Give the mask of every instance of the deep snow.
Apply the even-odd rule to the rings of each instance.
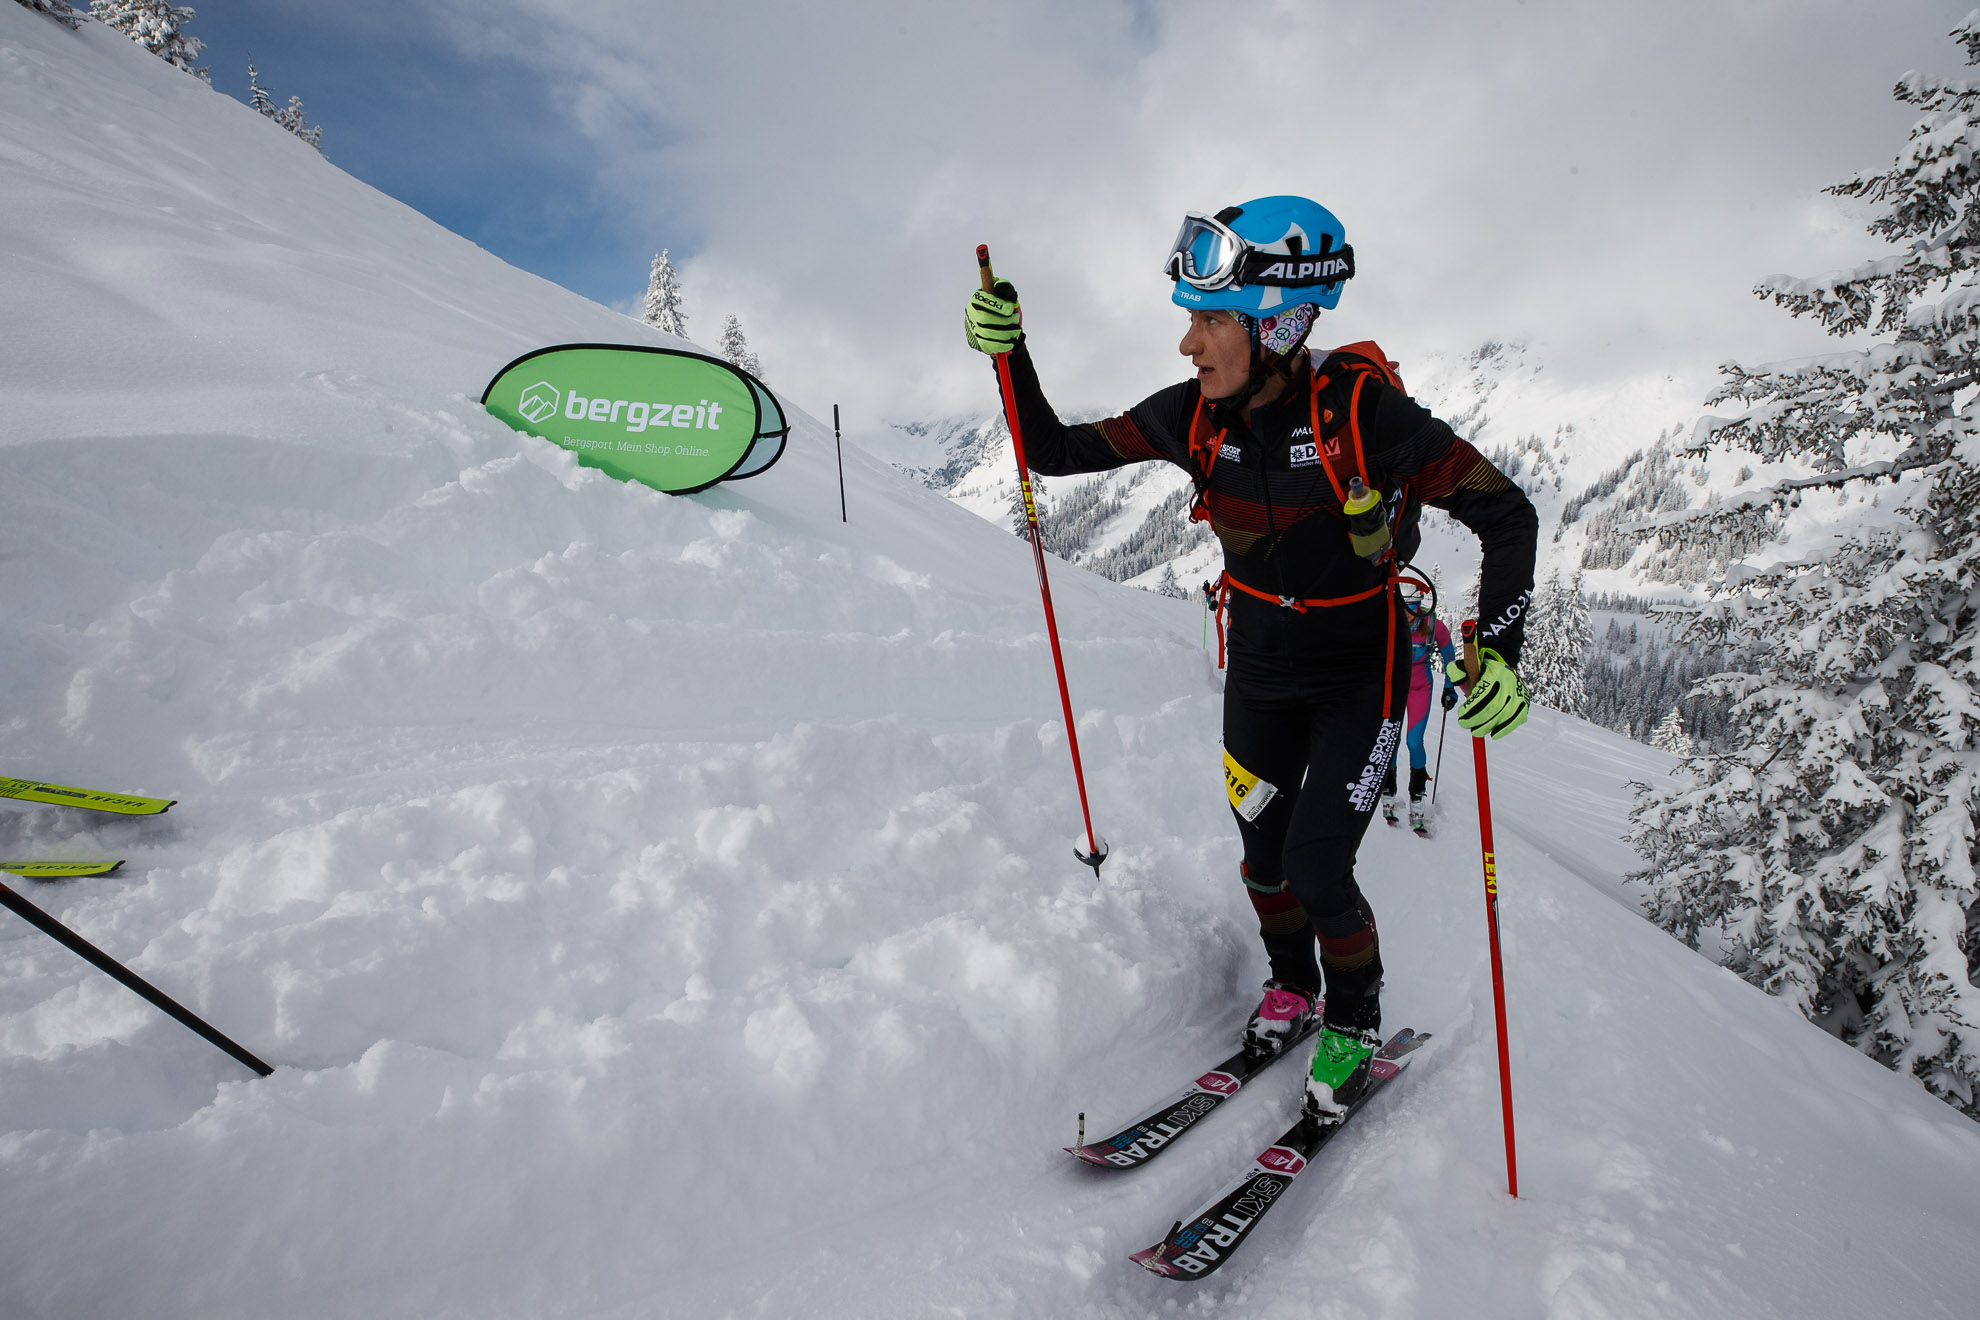
[[[1220,1315],[1482,1317],[1968,1315],[1980,1290],[1980,1129],[1643,923],[1623,886],[1625,781],[1664,773],[1660,754],[1548,712],[1492,751],[1525,1199],[1504,1196],[1468,746],[1447,747],[1435,840],[1375,826],[1361,869],[1384,928],[1389,1020],[1439,1037],[1215,1280],[1178,1287],[1125,1263],[1285,1121],[1297,1064],[1240,1096],[1151,1168],[1115,1177],[1063,1156],[1079,1109],[1099,1132],[1225,1048],[1262,973],[1218,780],[1218,684],[1202,650],[1199,610],[1059,567],[1054,582],[1097,824],[1116,846],[1099,882],[1069,856],[1079,826],[1028,554],[1021,543],[853,449],[846,454],[851,524],[840,524],[830,431],[801,412],[788,456],[766,476],[678,499],[615,483],[482,414],[472,401],[491,372],[528,347],[579,338],[661,342],[644,327],[504,265],[353,180],[257,116],[95,25],[76,33],[0,4],[0,283],[13,336],[0,368],[10,424],[0,450],[2,772],[180,797],[170,816],[133,822],[0,803],[0,852],[132,859],[119,877],[20,888],[276,1065],[260,1081],[14,919],[0,924],[0,1314],[42,1317]]]

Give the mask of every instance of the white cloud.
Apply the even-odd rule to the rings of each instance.
[[[453,0],[434,14],[464,51],[524,59],[558,87],[573,124],[610,161],[603,194],[629,213],[691,215],[694,234],[654,233],[652,245],[698,248],[683,270],[697,331],[738,313],[772,380],[802,404],[878,421],[995,404],[989,370],[960,343],[960,302],[974,283],[973,244],[991,242],[1000,272],[1019,283],[1043,378],[1059,406],[1124,405],[1182,374],[1173,346],[1181,327],[1159,265],[1181,214],[1279,191],[1314,195],[1346,221],[1362,273],[1320,335],[1333,342],[1374,336],[1399,355],[1466,347],[1490,335],[1537,339],[1553,369],[1587,381],[1651,372],[1699,379],[1725,357],[1769,358],[1819,348],[1819,334],[1758,303],[1747,290],[1770,271],[1813,273],[1865,255],[1873,242],[1818,189],[1894,155],[1908,122],[1888,91],[1908,67],[1957,72],[1958,50],[1946,37],[1967,3],[1671,2],[1653,7],[1543,0],[1373,4],[1124,2],[697,4],[628,0]]]

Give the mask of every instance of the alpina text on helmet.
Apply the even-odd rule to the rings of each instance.
[[[1326,279],[1330,277],[1348,278],[1353,274],[1352,262],[1346,259],[1330,257],[1322,260],[1277,262],[1266,266],[1256,274],[1256,278],[1299,279]]]

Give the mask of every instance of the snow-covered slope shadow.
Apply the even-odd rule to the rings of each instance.
[[[1142,1174],[1108,1178],[1059,1154],[1079,1109],[1104,1126],[1225,1047],[1261,974],[1218,778],[1218,697],[1195,609],[1064,569],[1055,581],[1096,818],[1117,849],[1098,883],[1069,856],[1078,824],[1029,559],[1022,544],[864,456],[847,454],[854,522],[841,525],[829,433],[800,412],[789,456],[765,477],[678,500],[612,482],[485,417],[471,402],[489,373],[528,347],[570,339],[661,342],[650,330],[504,265],[343,175],[290,137],[98,26],[75,34],[0,4],[0,253],[27,342],[0,361],[11,426],[0,449],[0,612],[7,622],[0,769],[180,797],[169,817],[129,823],[9,805],[0,819],[7,850],[129,856],[123,876],[34,889],[35,898],[280,1067],[259,1081],[16,921],[0,925],[0,1309],[25,1316],[1080,1315],[1806,1315],[1956,1309],[1980,1281],[1966,1238],[1980,1208],[1980,1141],[1971,1125],[1665,938],[1615,900],[1623,778],[1656,771],[1630,743],[1549,718],[1495,749],[1525,1201],[1504,1198],[1467,748],[1452,742],[1434,841],[1376,827],[1363,868],[1391,962],[1390,1018],[1438,1033],[1413,1073],[1329,1153],[1236,1263],[1193,1292],[1146,1277],[1124,1261],[1284,1121],[1297,1065],[1243,1095]]]

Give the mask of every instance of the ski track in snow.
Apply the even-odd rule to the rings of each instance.
[[[839,523],[830,433],[805,415],[775,471],[684,499],[617,484],[485,417],[472,400],[497,366],[542,342],[666,339],[505,265],[352,180],[262,120],[93,24],[77,34],[0,5],[0,251],[29,341],[0,362],[13,427],[0,445],[0,605],[8,620],[0,769],[182,799],[168,816],[135,821],[0,803],[0,852],[130,859],[118,877],[19,888],[276,1065],[260,1081],[18,921],[0,929],[0,1314],[11,1316],[1029,1316],[1612,1317],[1960,1314],[1979,1288],[1980,1130],[1641,921],[1623,884],[1625,781],[1663,773],[1660,754],[1546,711],[1492,752],[1524,1200],[1506,1198],[1468,745],[1450,737],[1433,840],[1374,825],[1360,871],[1384,929],[1388,1022],[1436,1033],[1407,1075],[1328,1150],[1235,1261],[1202,1285],[1155,1280],[1125,1261],[1231,1174],[1290,1118],[1300,1064],[1281,1063],[1146,1170],[1112,1176],[1064,1156],[1078,1110],[1101,1132],[1226,1050],[1263,974],[1218,779],[1218,682],[1202,649],[1201,611],[1058,567],[1054,581],[1096,823],[1116,846],[1098,881],[1069,856],[1080,827],[1026,547],[855,450],[846,454],[851,525]],[[1447,584],[1463,583],[1470,550],[1437,541]]]

